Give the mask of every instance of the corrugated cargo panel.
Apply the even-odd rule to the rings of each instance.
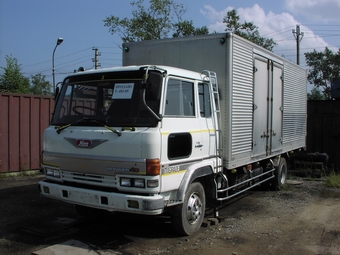
[[[306,72],[288,62],[286,62],[284,66],[284,79],[283,122],[283,147],[287,146],[290,148],[295,147],[304,146],[306,137],[307,115],[306,117],[307,105],[307,98],[306,84],[307,80],[305,76],[298,75],[298,72]]]
[[[7,93],[0,93],[0,117],[2,121],[0,123],[0,144],[1,148],[0,153],[0,172],[11,172],[34,169],[39,169],[41,166],[42,136],[44,129],[48,127],[53,109],[54,103],[53,97],[47,96],[26,95]]]
[[[250,153],[252,149],[252,126],[253,104],[253,59],[252,48],[241,40],[234,39],[233,43],[234,47],[233,51],[232,76],[233,83],[232,84],[232,118],[231,124],[232,132],[231,140],[232,140],[231,150],[232,156],[242,153]]]

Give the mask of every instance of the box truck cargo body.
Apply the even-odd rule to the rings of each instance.
[[[43,167],[46,179],[38,184],[43,196],[75,204],[78,211],[86,217],[114,211],[151,215],[166,213],[170,215],[175,230],[184,235],[193,234],[199,229],[203,220],[206,207],[215,208],[222,202],[258,185],[273,189],[280,189],[285,183],[287,172],[287,161],[292,153],[305,147],[306,129],[306,70],[254,44],[231,33],[128,43],[123,43],[123,66],[111,68],[77,72],[66,77],[57,95],[56,105],[50,127],[44,131]]]
[[[294,64],[290,61],[279,57],[268,51],[240,37],[228,33],[202,36],[185,37],[181,38],[127,43],[123,45],[123,65],[141,65],[149,63],[160,65],[174,66],[198,72],[209,70],[216,72],[218,80],[222,120],[221,127],[223,139],[223,154],[224,166],[230,169],[263,158],[300,148],[305,146],[307,117],[306,113],[307,105],[307,75],[306,70]]]

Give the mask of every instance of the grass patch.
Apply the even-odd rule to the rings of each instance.
[[[290,191],[291,189],[290,185],[286,183],[281,187],[281,189],[279,190],[284,191]]]
[[[27,177],[35,176],[41,174],[39,170],[24,170],[26,171],[12,172],[4,173],[0,174],[0,181],[2,181],[14,178]]]
[[[325,186],[330,187],[340,188],[340,174],[337,174],[333,172],[326,178],[325,182]]]

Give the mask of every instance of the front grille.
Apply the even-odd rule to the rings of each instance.
[[[62,171],[62,178],[63,182],[74,183],[89,185],[99,186],[111,188],[116,188],[119,184],[116,177],[114,176],[97,175],[92,173],[82,173],[76,172]]]
[[[72,173],[70,174],[74,177],[71,179],[76,180],[78,180],[87,182],[102,183],[103,183],[103,181],[104,177],[102,176],[86,174]]]

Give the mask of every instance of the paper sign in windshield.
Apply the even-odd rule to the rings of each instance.
[[[114,88],[114,92],[112,98],[113,99],[131,99],[134,86],[134,83],[116,83]]]

